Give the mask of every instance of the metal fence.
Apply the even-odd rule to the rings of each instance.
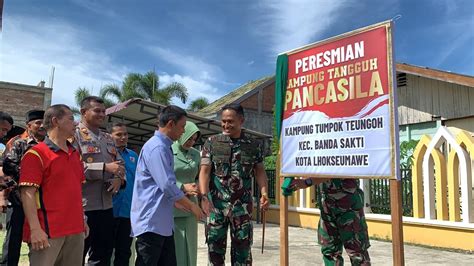
[[[271,204],[275,204],[276,203],[275,198],[275,189],[276,175],[275,170],[266,170],[266,172],[268,179],[268,197],[270,201]],[[258,185],[255,177],[254,179],[254,183],[253,187],[255,188],[253,191],[253,197],[255,197],[257,199],[261,198],[260,197],[260,190],[258,189]]]
[[[385,179],[376,179],[370,180],[369,185],[370,201],[369,205],[371,208],[372,213],[385,214],[390,214],[390,191],[389,180]],[[409,169],[400,169],[402,178],[402,194],[403,216],[413,216],[413,200],[411,170]],[[265,170],[268,178],[268,192],[271,203],[275,204],[275,189],[276,175],[275,170]],[[254,190],[254,196],[258,198],[258,190]],[[313,206],[317,208],[317,203]]]
[[[379,179],[375,180],[370,180],[369,184],[370,190],[370,203],[369,205],[373,213],[386,214],[390,214],[390,191],[389,180],[383,179]],[[413,216],[413,197],[412,188],[411,169],[400,169],[401,173],[402,181],[402,198],[403,216]]]

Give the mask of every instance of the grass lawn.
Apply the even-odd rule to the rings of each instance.
[[[28,257],[28,253],[29,249],[27,245],[24,243],[23,242],[21,250],[20,261],[19,265],[27,265],[29,264]],[[5,234],[6,236],[6,232],[5,229],[2,229],[0,232],[0,245],[3,245]],[[1,248],[0,249],[0,253],[2,253]]]

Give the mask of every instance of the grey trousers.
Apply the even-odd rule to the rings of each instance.
[[[84,245],[84,232],[79,234],[71,235],[59,238],[49,239],[50,247],[39,251],[32,249],[31,244],[29,245],[30,249],[29,256],[30,265],[33,266],[54,265],[55,266],[82,266],[82,261]]]

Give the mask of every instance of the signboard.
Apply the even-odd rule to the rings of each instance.
[[[281,113],[281,176],[308,176],[362,178],[396,178],[398,171],[398,132],[396,96],[394,89],[394,71],[393,66],[391,32],[392,27],[391,22],[384,22],[335,37],[280,55],[277,70],[277,87],[283,83],[280,103]],[[286,65],[281,67],[282,56],[286,58]],[[283,75],[279,76],[278,69]]]

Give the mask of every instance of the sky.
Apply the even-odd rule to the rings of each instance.
[[[0,37],[0,80],[4,81],[34,85],[43,79],[49,85],[51,69],[55,68],[52,102],[75,106],[73,92],[79,87],[86,87],[97,95],[102,86],[109,84],[120,84],[126,74],[131,72],[142,73],[155,70],[160,78],[160,88],[172,82],[180,82],[188,88],[189,102],[199,97],[205,97],[211,102],[250,81],[274,74],[277,54],[401,15],[395,22],[394,43],[395,61],[474,76],[474,1],[470,0],[370,0],[366,1],[354,0],[198,0],[4,0],[3,27]],[[177,98],[172,102],[185,107]]]

